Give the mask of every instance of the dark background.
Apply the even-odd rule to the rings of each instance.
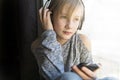
[[[40,33],[40,26],[38,16],[38,10],[42,5],[42,0],[0,0],[0,80],[39,80],[39,76],[37,64],[35,58],[30,49],[32,43]]]

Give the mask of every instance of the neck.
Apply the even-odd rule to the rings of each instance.
[[[57,41],[62,45],[64,44],[69,40],[63,39],[58,39],[57,37]]]

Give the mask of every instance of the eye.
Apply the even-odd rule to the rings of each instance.
[[[73,19],[76,21],[77,21],[81,20],[78,18]]]

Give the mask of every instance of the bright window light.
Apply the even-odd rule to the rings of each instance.
[[[115,75],[120,78],[120,0],[84,0],[85,2],[85,10],[86,8],[85,20],[82,31],[83,33],[87,34],[90,39],[92,43],[92,54],[97,56],[101,57],[103,64],[108,65],[109,64],[114,65],[110,67],[112,68],[112,70],[115,65],[119,66],[116,68],[117,72],[113,71],[111,71],[111,73],[115,73],[117,74],[112,74],[110,75]],[[109,69],[107,65],[107,67],[108,71],[109,73]]]

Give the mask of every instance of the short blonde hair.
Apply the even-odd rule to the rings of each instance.
[[[69,4],[69,12],[67,12],[71,15],[76,7],[79,6],[81,7],[81,13],[82,15],[79,27],[80,30],[82,28],[83,20],[84,22],[85,12],[85,8],[83,3],[82,0],[51,0],[50,4],[48,8],[51,10],[49,11],[52,11],[53,16],[55,14],[59,14],[62,9],[63,9],[66,4]]]

